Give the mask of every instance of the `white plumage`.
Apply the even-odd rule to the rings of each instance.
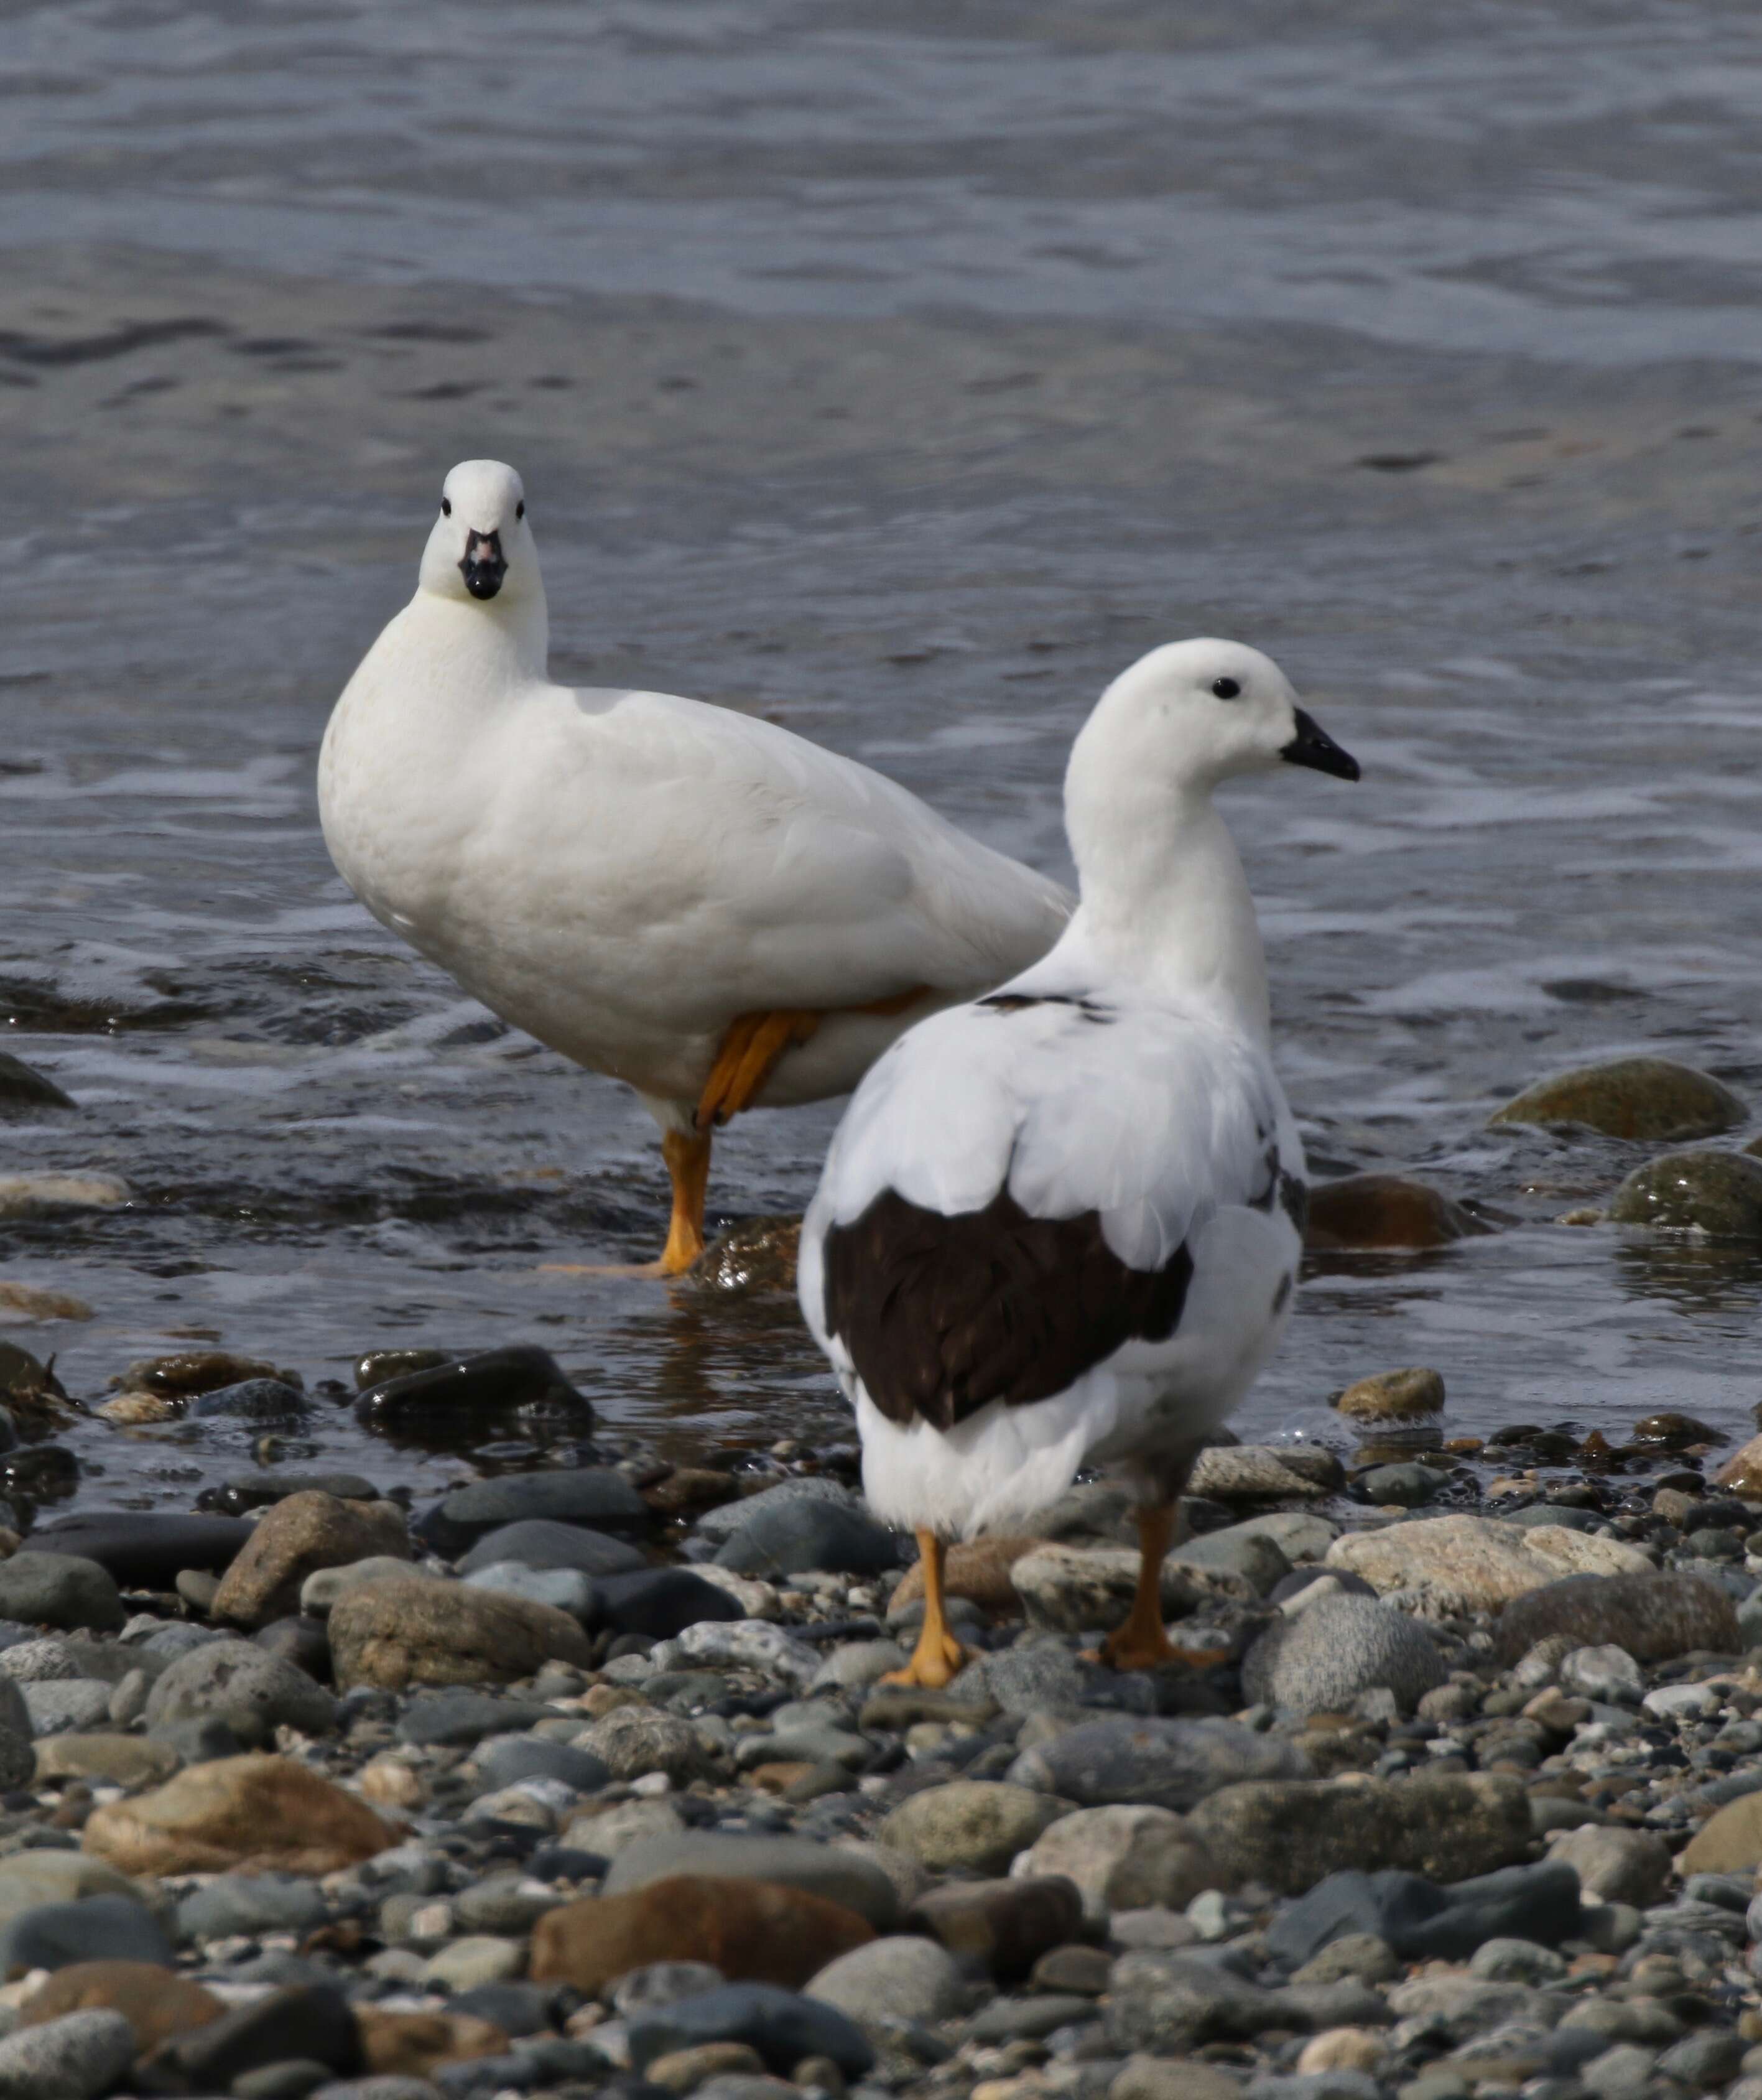
[[[666,1268],[681,1268],[698,1248],[710,1123],[748,1105],[786,1106],[843,1092],[910,1021],[994,982],[1045,952],[1066,922],[1071,900],[1058,886],[966,836],[893,782],[773,725],[687,698],[618,689],[570,690],[548,680],[547,606],[518,475],[499,463],[477,461],[452,470],[412,602],[384,629],[336,704],[319,759],[319,809],[328,845],[343,876],[373,913],[500,1015],[584,1065],[629,1083],[667,1133],[676,1200]]]
[[[1073,750],[1066,809],[1082,885],[1080,907],[1053,952],[989,997],[927,1019],[882,1057],[858,1088],[835,1138],[803,1231],[799,1285],[804,1315],[857,1410],[867,1498],[885,1519],[918,1530],[933,1579],[936,1542],[1016,1523],[1059,1494],[1085,1462],[1119,1468],[1144,1504],[1147,1581],[1115,1659],[1153,1659],[1162,1635],[1151,1564],[1167,1547],[1167,1512],[1200,1444],[1246,1393],[1287,1321],[1301,1249],[1303,1149],[1271,1061],[1265,970],[1246,881],[1211,792],[1222,779],[1288,761],[1355,779],[1357,768],[1300,708],[1277,666],[1240,645],[1205,641],[1158,650],[1110,686]],[[944,1681],[958,1652],[928,1616],[914,1670],[924,1681]]]

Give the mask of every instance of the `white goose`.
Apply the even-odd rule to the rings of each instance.
[[[1227,778],[1292,763],[1355,780],[1359,770],[1302,709],[1279,668],[1259,652],[1226,641],[1194,640],[1155,650],[1108,686],[1075,743],[1066,778],[1066,817],[1081,890],[1079,907],[1052,952],[998,990],[917,1026],[874,1065],[844,1115],[802,1232],[799,1278],[802,1310],[857,1414],[866,1497],[883,1519],[916,1530],[927,1579],[923,1627],[905,1682],[945,1684],[966,1659],[943,1614],[944,1543],[1023,1517],[1055,1499],[1087,1462],[1123,1472],[1139,1500],[1140,1575],[1130,1614],[1102,1652],[1121,1668],[1200,1661],[1170,1644],[1161,1620],[1158,1583],[1180,1493],[1205,1438],[1241,1401],[1288,1320],[1300,1253],[1306,1172],[1300,1139],[1271,1062],[1268,989],[1253,901],[1212,790]]]
[[[700,1253],[712,1127],[747,1105],[792,1105],[848,1092],[876,1056],[912,1021],[998,982],[1044,953],[1065,925],[1072,901],[1057,885],[964,835],[895,783],[774,726],[688,698],[618,689],[570,690],[548,680],[547,604],[519,475],[502,463],[476,460],[453,468],[424,553],[416,595],[375,642],[334,708],[319,761],[319,810],[327,845],[343,878],[377,916],[500,1016],[583,1065],[630,1083],[660,1125],[673,1195],[667,1247],[650,1273],[678,1274]]]

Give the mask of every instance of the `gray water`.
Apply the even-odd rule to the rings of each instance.
[[[77,1096],[79,1113],[0,1123],[0,1170],[118,1175],[129,1202],[0,1223],[0,1279],[77,1292],[92,1320],[7,1328],[94,1400],[129,1361],[200,1334],[324,1379],[377,1343],[545,1342],[610,1419],[673,1449],[848,1432],[786,1299],[730,1308],[652,1285],[557,1277],[543,1265],[652,1253],[665,1204],[653,1132],[627,1095],[505,1030],[368,920],[330,871],[316,826],[312,770],[328,705],[378,627],[403,601],[446,466],[487,452],[522,466],[548,571],[558,674],[714,695],[880,765],[1002,848],[1063,869],[1056,791],[1068,741],[1107,677],[1158,639],[1230,632],[1273,651],[1366,777],[1256,783],[1231,804],[1267,933],[1282,1067],[1318,1169],[1410,1168],[1497,1215],[1500,1230],[1434,1255],[1317,1264],[1288,1340],[1238,1423],[1251,1435],[1312,1431],[1324,1395],[1362,1372],[1411,1361],[1444,1372],[1454,1429],[1568,1420],[1617,1440],[1642,1412],[1680,1406],[1742,1436],[1762,1389],[1762,1260],[1553,1222],[1606,1196],[1638,1149],[1484,1127],[1518,1086],[1584,1056],[1662,1050],[1714,1071],[1762,1105],[1755,902],[1762,848],[1754,635],[1762,499],[1762,23],[1714,0],[1193,5],[819,4],[187,7],[11,7],[0,50],[0,1038]],[[87,1501],[179,1506],[249,1451],[241,1429],[77,1427]],[[719,1147],[711,1206],[727,1219],[800,1208],[836,1110],[743,1118]],[[297,1451],[431,1488],[468,1463],[365,1445],[346,1410],[319,1408]]]

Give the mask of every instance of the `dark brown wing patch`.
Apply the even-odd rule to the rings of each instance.
[[[903,1427],[917,1416],[945,1432],[995,1400],[1018,1406],[1053,1396],[1131,1339],[1165,1340],[1176,1330],[1192,1274],[1192,1260],[1183,1244],[1158,1271],[1132,1269],[1108,1249],[1096,1211],[1058,1220],[1030,1216],[1004,1189],[982,1209],[952,1215],[916,1206],[888,1189],[847,1226],[833,1226],[825,1241],[825,1315],[828,1330],[843,1339],[869,1396],[888,1419]]]

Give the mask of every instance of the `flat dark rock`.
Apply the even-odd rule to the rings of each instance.
[[[421,1441],[429,1436],[447,1443],[492,1422],[579,1432],[592,1427],[592,1404],[574,1386],[548,1351],[533,1345],[513,1345],[414,1370],[368,1387],[354,1403],[358,1420],[368,1430]]]
[[[473,1746],[486,1736],[524,1731],[557,1715],[553,1709],[534,1702],[500,1699],[484,1693],[461,1690],[421,1694],[412,1699],[397,1723],[396,1734],[401,1741],[426,1745]]]
[[[88,1961],[142,1961],[169,1967],[175,1965],[175,1952],[160,1921],[141,1904],[120,1895],[98,1895],[77,1901],[43,1904],[18,1912],[0,1926],[0,1974],[42,1969],[52,1970]]]
[[[676,1568],[645,1568],[595,1579],[596,1626],[610,1626],[619,1634],[636,1634],[654,1639],[671,1639],[690,1626],[707,1621],[733,1621],[745,1617],[742,1608],[729,1592],[685,1569]]]
[[[0,1114],[16,1110],[46,1108],[67,1110],[77,1107],[76,1102],[51,1079],[11,1054],[0,1051]]]
[[[219,1514],[237,1516],[249,1511],[269,1507],[299,1492],[320,1492],[343,1500],[377,1500],[380,1489],[363,1476],[345,1472],[288,1472],[263,1471],[236,1477],[204,1493],[200,1507]]]
[[[768,1984],[737,1983],[642,2014],[628,2023],[632,2062],[641,2071],[662,2055],[711,2041],[741,2040],[754,2049],[780,2077],[808,2057],[828,2056],[847,2077],[860,2076],[875,2063],[874,2049],[856,2024],[832,2006]]]
[[[486,1533],[516,1522],[541,1519],[617,1533],[642,1533],[652,1527],[654,1516],[625,1476],[610,1468],[597,1467],[506,1475],[478,1481],[454,1491],[420,1519],[414,1528],[419,1536],[443,1554],[457,1555],[467,1551]]]
[[[1379,1936],[1403,1961],[1465,1961],[1490,1939],[1516,1938],[1555,1947],[1578,1931],[1581,1899],[1578,1873],[1567,1862],[1518,1866],[1443,1887],[1407,1872],[1345,1870],[1330,1875],[1278,1915],[1266,1935],[1269,1951],[1280,1960],[1297,1967],[1337,1939],[1361,1933]]]
[[[25,1539],[20,1551],[61,1553],[95,1561],[125,1586],[169,1590],[183,1568],[223,1571],[250,1537],[252,1526],[233,1517],[117,1511],[69,1516],[40,1528]]]

